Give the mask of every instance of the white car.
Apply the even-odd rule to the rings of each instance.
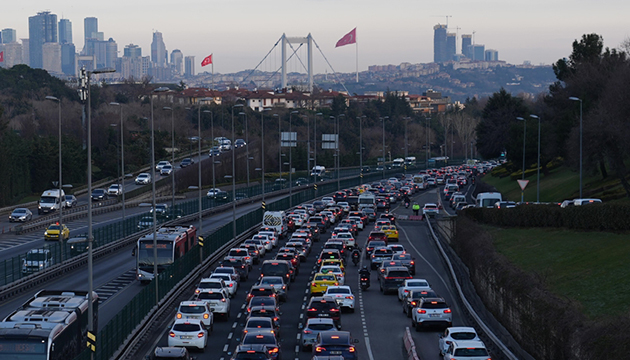
[[[268,237],[272,244],[272,247],[276,247],[278,244],[278,238],[275,233],[276,232],[270,231],[259,231],[258,235],[265,235]]]
[[[337,222],[337,218],[336,217],[332,211],[327,211],[328,210],[324,211],[319,212],[323,215],[327,216],[331,224],[335,224]]]
[[[122,185],[120,184],[113,184],[108,188],[107,193],[108,195],[117,196],[121,195],[122,193]]]
[[[422,327],[432,325],[450,327],[452,326],[452,311],[443,298],[422,298],[412,312],[411,326],[416,328],[416,331],[420,331]]]
[[[431,289],[430,285],[428,281],[424,279],[408,279],[403,282],[403,285],[398,288],[398,297],[399,301],[402,301],[407,293],[418,290],[427,290]]]
[[[426,203],[423,208],[422,211],[422,212],[425,217],[431,215],[438,215],[439,213],[439,209],[437,204],[431,203]]]
[[[156,166],[156,171],[161,171],[162,168],[167,165],[171,165],[169,161],[160,161]]]
[[[252,244],[256,245],[257,249],[258,250],[261,257],[265,257],[264,256],[266,253],[266,248],[263,242],[264,241],[259,240],[249,239],[250,240],[246,240],[243,244]]]
[[[230,300],[228,296],[222,291],[203,291],[195,295],[195,301],[203,301],[207,303],[213,313],[224,316],[226,320],[229,318],[230,306]]]
[[[329,265],[322,265],[319,271],[321,273],[325,273],[325,274],[330,272],[334,274],[336,277],[339,284],[340,285],[345,285],[345,277],[343,272],[339,266]]]
[[[170,175],[173,171],[173,166],[169,164],[165,165],[160,169],[160,174],[165,176]]]
[[[347,248],[348,247],[353,247],[356,245],[356,241],[353,235],[349,232],[339,232],[334,236],[330,239],[339,239],[344,241]]]
[[[151,182],[151,175],[148,173],[141,173],[136,177],[135,182],[136,185],[141,185],[150,184]]]
[[[252,235],[252,240],[256,240],[261,241],[267,252],[270,252],[273,248],[273,244],[271,240],[268,235],[264,235],[259,233],[253,236]]]
[[[219,191],[220,192],[222,191],[218,188],[210,188],[207,193],[207,197],[210,198],[212,198],[218,195]]]
[[[182,301],[179,306],[177,312],[175,316],[175,320],[181,319],[190,321],[191,320],[199,320],[203,325],[206,329],[212,331],[213,327],[213,321],[214,317],[212,312],[210,308],[206,302],[202,301]]]
[[[168,340],[168,347],[193,347],[205,351],[208,339],[208,333],[207,331],[199,320],[187,320],[181,319],[175,321],[169,333]]]
[[[320,200],[325,203],[323,204],[326,206],[330,206],[335,205],[335,202],[333,198],[331,197],[324,197]]]
[[[338,305],[342,308],[346,308],[350,310],[350,312],[354,312],[355,306],[355,298],[350,287],[348,286],[328,286],[326,291],[323,296],[326,297],[326,296],[334,298]]]
[[[359,230],[363,230],[364,229],[364,225],[362,220],[361,217],[357,216],[351,216],[347,219],[355,221]]]
[[[439,347],[441,355],[444,356],[450,345],[453,341],[468,340],[473,340],[480,341],[475,329],[471,327],[448,327],[439,337]]]
[[[228,287],[222,279],[212,278],[202,278],[200,282],[195,291],[195,295],[205,291],[221,291],[225,293],[229,298],[229,291]]]
[[[459,341],[453,341],[449,346],[444,355],[444,359],[447,360],[463,359],[470,360],[485,360],[490,358],[489,354],[483,342],[479,340],[474,341],[470,340],[461,340]]]
[[[208,278],[213,279],[222,279],[224,282],[228,290],[231,297],[233,297],[238,289],[238,282],[233,280],[229,274],[221,273],[214,273]]]
[[[213,274],[226,274],[230,276],[232,280],[237,282],[241,281],[240,274],[234,267],[222,266],[215,268]]]
[[[399,244],[390,244],[386,246],[388,247],[387,248],[393,249],[391,250],[395,253],[393,254],[404,253],[405,251],[405,249],[403,245]]]
[[[338,202],[336,205],[342,208],[342,210],[346,213],[348,213],[350,210],[350,206],[348,202]]]

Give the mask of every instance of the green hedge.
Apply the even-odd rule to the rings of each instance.
[[[472,208],[464,210],[466,215],[478,222],[497,226],[508,227],[550,227],[567,228],[594,231],[630,231],[630,204],[600,204],[562,208],[557,205],[532,205],[520,205],[515,208],[505,209],[483,208]]]

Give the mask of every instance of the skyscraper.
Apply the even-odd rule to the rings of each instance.
[[[33,68],[43,68],[43,55],[42,48],[44,43],[51,42],[58,43],[58,32],[57,16],[47,11],[45,12],[41,12],[34,16],[29,17],[29,50],[30,66]]]
[[[0,52],[3,52],[4,61],[0,63],[0,67],[9,68],[13,67],[15,65],[23,63],[22,58],[23,51],[21,43],[15,42],[9,42],[11,43],[0,44]]]
[[[97,37],[96,33],[98,32],[98,19],[95,17],[86,17],[84,20],[84,39],[94,38],[98,38]]]
[[[449,61],[453,60],[456,53],[456,34],[454,33],[447,33],[446,38],[446,50],[447,60]]]
[[[195,57],[193,56],[186,56],[185,59],[185,74],[183,74],[187,77],[190,77],[195,75]]]
[[[30,65],[30,42],[28,38],[24,39],[21,39],[22,43],[22,63],[27,64],[25,65]]]
[[[62,43],[61,46],[61,71],[66,75],[72,76],[76,75],[76,65],[75,67],[76,50],[75,45],[71,43]]]
[[[476,44],[471,46],[472,50],[472,60],[479,61],[483,61],[485,57],[485,45]]]
[[[72,26],[71,22],[67,19],[63,19],[59,20],[58,28],[59,36],[59,43],[61,44],[68,43],[66,44],[71,44],[73,43],[72,32]]]
[[[497,50],[489,49],[487,50],[485,50],[485,61],[498,61],[498,52]]]
[[[156,66],[161,67],[165,67],[167,58],[166,57],[166,48],[163,40],[162,33],[157,31],[153,33],[153,40],[151,44],[151,60]]]
[[[132,44],[130,44],[125,46],[124,51],[124,57],[133,58],[137,58],[142,57],[142,51],[140,47],[136,45]]]
[[[182,52],[178,49],[176,49],[171,52],[171,56],[170,61],[175,73],[179,75],[182,75],[183,65],[183,56]]]
[[[438,24],[434,26],[434,63],[440,63],[444,62],[448,60],[447,55],[446,36],[447,34],[446,25]]]
[[[47,42],[42,45],[42,68],[49,72],[54,73],[60,74],[62,72],[61,61],[62,56],[61,53],[61,45],[56,42]]]
[[[105,67],[110,68],[115,68],[116,60],[118,56],[117,43],[112,39],[114,38],[108,38],[110,39],[106,42],[105,59]]]
[[[11,43],[13,42],[17,42],[16,30],[8,28],[1,30],[1,35],[2,43],[5,44]]]
[[[461,51],[464,56],[470,59],[472,59],[472,55],[470,47],[472,44],[472,35],[470,34],[464,34],[460,37],[462,37],[461,42],[462,40],[462,49]]]

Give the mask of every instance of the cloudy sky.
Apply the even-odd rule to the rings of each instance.
[[[4,1],[0,15],[0,28],[16,28],[18,38],[28,38],[28,17],[42,11],[49,11],[72,22],[74,42],[78,50],[83,47],[83,18],[98,17],[99,30],[116,41],[121,55],[125,45],[132,43],[140,46],[144,56],[149,55],[153,31],[162,31],[167,50],[180,49],[185,56],[196,55],[198,73],[202,58],[213,52],[216,73],[226,73],[254,68],[266,55],[284,32],[289,36],[304,36],[311,34],[336,71],[351,72],[355,70],[355,44],[335,49],[335,42],[356,26],[357,30],[360,72],[370,65],[399,64],[403,62],[424,63],[433,61],[433,25],[448,22],[450,31],[465,35],[474,32],[475,43],[498,50],[500,59],[517,65],[527,60],[535,64],[549,64],[570,54],[572,41],[587,33],[601,34],[607,47],[616,47],[630,35],[630,0],[530,0],[526,1],[500,0],[446,0],[436,1],[402,0],[377,1],[373,0],[183,0],[129,0],[87,1],[65,0],[25,0],[21,1]],[[280,62],[279,45],[259,69],[274,72]],[[314,49],[315,69],[317,73],[331,72],[319,51]],[[289,65],[290,70],[301,70],[298,62]],[[298,51],[301,57],[306,62],[306,49]]]

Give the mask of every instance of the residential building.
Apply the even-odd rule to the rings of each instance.
[[[69,19],[60,19],[58,25],[59,43],[61,44],[68,43],[66,44],[71,44],[73,43],[72,32],[72,24]]]
[[[43,68],[43,45],[50,42],[57,43],[58,41],[58,32],[57,15],[52,14],[48,11],[41,12],[34,16],[29,17],[29,53],[30,67],[35,68]],[[61,61],[59,56],[59,63]]]
[[[485,61],[498,61],[498,52],[497,50],[489,49],[487,50],[485,50]]]
[[[2,29],[1,34],[0,32],[1,43],[6,44],[10,43],[17,42],[16,30],[9,28],[4,28],[6,29]]]
[[[6,68],[10,68],[18,64],[22,64],[23,62],[22,56],[23,52],[22,44],[15,42],[0,44],[0,52],[4,53],[3,55],[4,61],[0,62],[0,66]]]
[[[446,43],[447,33],[447,29],[446,25],[438,24],[434,26],[434,63],[440,63],[448,61],[447,56],[447,48]]]
[[[446,38],[446,51],[447,61],[451,61],[455,59],[454,58],[457,52],[456,47],[456,34],[454,33],[447,33]]]
[[[151,44],[151,61],[159,67],[166,67],[167,57],[166,48],[163,40],[162,33],[155,31],[153,34],[153,40]]]
[[[472,53],[473,57],[472,60],[477,61],[483,61],[485,57],[485,45],[475,44],[476,45],[472,45]]]
[[[190,77],[195,75],[195,56],[186,56],[184,61],[185,69],[184,75],[187,77]]]

